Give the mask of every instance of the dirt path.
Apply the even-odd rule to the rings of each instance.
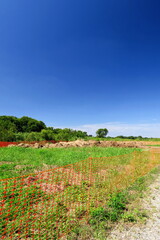
[[[146,222],[145,224],[136,224],[132,226],[128,227],[127,225],[121,226],[123,225],[118,225],[111,233],[107,240],[160,240],[160,175],[150,187],[149,190],[149,195],[143,199],[143,208],[147,210],[149,217]]]

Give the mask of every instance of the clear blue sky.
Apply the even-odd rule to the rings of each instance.
[[[20,117],[26,115],[44,121],[48,126],[59,127],[66,127],[88,129],[105,126],[110,130],[110,135],[127,134],[160,136],[160,129],[154,132],[146,133],[142,126],[150,126],[150,130],[160,123],[160,6],[160,0],[154,0],[65,0],[6,0],[0,2],[0,115],[10,115]],[[111,132],[109,127],[117,126],[122,128],[116,132]],[[138,131],[130,132],[136,126],[141,126]],[[128,131],[123,131],[125,126],[129,126]]]

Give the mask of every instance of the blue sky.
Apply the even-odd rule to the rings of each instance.
[[[26,115],[44,121],[48,126],[59,127],[67,127],[83,129],[93,134],[101,126],[108,128],[110,136],[123,135],[136,135],[160,137],[160,93],[160,16],[159,12],[160,4],[159,0],[93,0],[33,0],[6,0],[0,2],[0,115],[10,115],[20,117]]]

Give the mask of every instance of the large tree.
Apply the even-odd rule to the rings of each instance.
[[[41,130],[46,128],[46,125],[41,121],[39,121],[35,119],[25,116],[23,116],[23,117],[19,119],[20,127],[21,127],[20,132],[40,132]]]
[[[109,131],[105,128],[101,129],[98,129],[96,132],[96,136],[100,138],[105,138],[107,136],[108,132]]]
[[[39,121],[35,119],[25,116],[24,116],[20,118],[15,117],[11,116],[0,116],[1,125],[7,125],[7,130],[13,129],[13,125],[14,127],[14,132],[41,132],[41,130],[46,128],[46,125],[41,121]]]
[[[16,127],[14,123],[14,122],[11,121],[7,119],[6,120],[0,119],[0,141],[13,141],[15,140],[14,135],[14,134],[16,131]]]

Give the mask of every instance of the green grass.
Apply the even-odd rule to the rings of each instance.
[[[116,156],[131,153],[136,149],[122,148],[117,148],[113,147],[107,148],[92,147],[84,148],[64,148],[42,149],[22,148],[16,147],[12,147],[10,148],[0,148],[0,179],[15,177],[32,173],[36,170],[45,170],[54,168],[56,166],[62,166],[80,161],[88,158],[89,157],[103,157]]]
[[[91,218],[90,219],[90,224],[95,225],[93,224],[97,224],[97,222],[110,220],[111,221],[115,222],[116,221],[120,218],[126,208],[127,203],[128,203],[126,194],[122,192],[118,192],[116,193],[110,194],[108,202],[106,203],[106,207],[99,207],[91,211],[90,214]]]
[[[84,225],[80,224],[70,234],[67,238],[67,240],[81,240],[94,239],[101,240],[106,239],[110,232],[112,228],[116,227],[117,224],[124,226],[125,223],[131,227],[131,224],[137,222],[141,223],[145,223],[147,218],[148,218],[148,214],[141,204],[140,199],[145,197],[148,191],[148,188],[150,185],[157,177],[160,173],[160,166],[152,169],[149,173],[142,177],[137,178],[137,180],[127,188],[122,191],[118,191],[112,194],[106,198],[106,203],[104,207],[100,207],[91,209],[90,214],[89,223]]]
[[[138,138],[138,137],[134,139],[129,138],[125,137],[127,138],[112,137],[106,136],[108,137],[103,138],[93,137],[87,137],[87,140],[91,140],[102,141],[147,141],[145,142],[149,141],[158,142],[160,141],[160,138]]]
[[[160,147],[160,145],[147,145],[147,146]]]
[[[49,176],[45,171],[44,176],[42,173],[37,176],[37,180],[33,180],[34,175],[28,178],[26,177],[0,181],[1,188],[0,201],[2,204],[2,221],[0,228],[3,236],[8,237],[13,234],[13,240],[16,240],[20,234],[21,238],[34,238],[35,240],[42,239],[58,239],[61,234],[67,234],[72,230],[67,239],[91,239],[89,238],[100,239],[96,236],[102,236],[101,239],[105,239],[106,233],[106,229],[110,228],[110,223],[113,224],[121,219],[132,222],[136,220],[138,215],[143,217],[142,213],[129,211],[128,204],[138,196],[132,194],[138,191],[140,195],[144,189],[145,175],[153,169],[159,162],[159,158],[152,159],[150,152],[138,150],[134,154],[130,154],[136,149],[126,148],[101,148],[97,147],[87,148],[72,148],[42,149],[20,148],[15,147],[11,148],[0,148],[1,172],[1,178],[12,177],[32,173],[36,170],[43,170],[52,168],[55,166],[61,166],[73,163],[73,164],[54,171],[49,171]],[[99,157],[110,157],[112,158],[104,158],[100,159]],[[88,157],[93,157],[93,159],[88,159]],[[85,228],[82,226],[85,222]],[[47,191],[52,186],[51,190]],[[132,185],[131,189],[128,188]]]

